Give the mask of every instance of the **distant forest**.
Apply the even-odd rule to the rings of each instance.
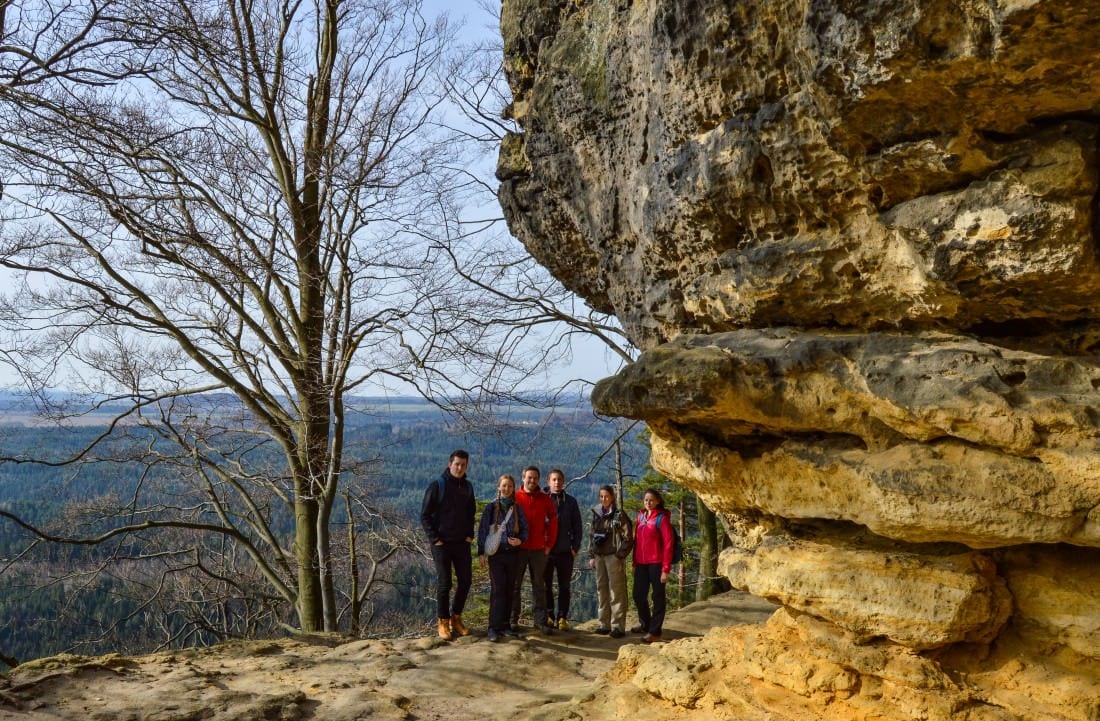
[[[597,419],[580,403],[550,412],[517,407],[501,421],[467,429],[449,423],[427,402],[389,402],[384,410],[364,406],[347,432],[347,455],[354,460],[351,487],[383,509],[415,539],[418,532],[418,513],[426,486],[443,471],[450,451],[463,447],[471,453],[470,475],[481,503],[495,496],[496,477],[505,472],[519,477],[527,464],[541,467],[544,480],[550,468],[562,468],[582,508],[595,504],[599,485],[617,483],[615,440],[621,437],[619,453],[625,480],[634,484],[644,473],[649,451],[640,426],[631,429],[628,422]],[[22,661],[63,652],[91,654],[113,651],[136,653],[159,648],[215,641],[218,637],[181,633],[183,623],[172,618],[184,610],[162,608],[151,602],[151,585],[165,581],[143,570],[143,564],[118,562],[128,556],[125,539],[109,547],[32,543],[32,536],[13,523],[0,518],[0,654]],[[33,463],[0,462],[0,506],[41,527],[66,528],[66,518],[79,518],[86,524],[88,506],[122,504],[135,484],[159,481],[170,491],[170,481],[153,478],[142,464],[103,461],[56,467]],[[433,617],[433,578],[427,557],[409,552],[380,579],[384,591],[374,596],[364,634],[380,635],[416,632]],[[44,448],[56,459],[83,446],[105,429],[91,423],[74,429],[9,425],[2,428],[5,455],[41,454]],[[595,616],[594,577],[584,568],[577,568],[573,617],[582,620]],[[475,623],[487,603],[487,581],[479,576],[469,610]],[[293,533],[290,517],[278,533]]]

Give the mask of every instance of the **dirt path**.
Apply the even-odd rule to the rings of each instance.
[[[351,641],[323,638],[223,644],[212,648],[134,657],[57,657],[27,664],[0,678],[0,721],[195,721],[202,718],[235,721],[320,719],[339,721],[390,719],[405,721],[471,721],[555,718],[569,715],[561,707],[587,696],[597,678],[611,667],[622,645],[640,642],[638,635],[616,640],[592,633],[594,621],[570,631],[492,644],[480,632],[452,643],[433,638]],[[666,625],[666,640],[700,635],[713,626],[760,622],[774,610],[770,603],[732,592],[672,613]]]

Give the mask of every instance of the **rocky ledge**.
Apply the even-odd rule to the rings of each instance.
[[[654,434],[653,463],[715,507],[736,540],[720,564],[735,586],[783,604],[763,629],[723,631],[690,641],[710,661],[687,663],[675,646],[621,653],[617,677],[678,708],[734,718],[1035,719],[1100,719],[1100,256],[1100,3],[1063,0],[802,2],[504,0],[502,22],[513,115],[523,130],[503,143],[498,169],[501,202],[514,234],[565,283],[601,310],[616,314],[643,353],[633,365],[598,386],[592,397],[598,412],[646,420]]]
[[[328,634],[264,641],[236,641],[205,648],[169,651],[134,657],[65,655],[35,660],[0,674],[0,721],[293,721],[516,721],[561,721],[616,713],[604,679],[621,648],[638,645],[639,636],[614,639],[593,633],[599,622],[589,619],[572,630],[549,636],[531,633],[522,639],[492,644],[484,636],[484,625],[471,620],[472,634],[451,642],[431,636],[383,639],[359,639]],[[729,592],[670,613],[665,629],[669,639],[697,639],[716,623],[738,623],[748,633],[771,614],[773,605],[742,593]],[[666,721],[668,706],[653,706],[631,717],[637,721]]]

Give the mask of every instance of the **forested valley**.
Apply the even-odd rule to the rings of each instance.
[[[583,401],[546,411],[515,407],[495,423],[463,429],[425,401],[403,399],[382,404],[364,402],[347,428],[348,500],[336,505],[333,537],[341,541],[335,575],[349,575],[349,530],[356,529],[357,568],[370,567],[372,587],[352,629],[350,598],[343,597],[341,630],[370,635],[397,635],[420,632],[433,616],[434,577],[419,528],[418,513],[427,482],[439,476],[452,449],[463,447],[471,453],[471,477],[481,503],[492,499],[500,473],[519,475],[526,465],[563,468],[582,509],[595,502],[598,485],[618,483],[617,461],[628,484],[642,476],[649,449],[639,430],[622,421],[610,422],[593,417]],[[204,553],[184,551],[191,542],[172,529],[173,541],[151,546],[148,532],[95,544],[43,543],[16,523],[0,519],[0,654],[18,662],[62,652],[92,654],[113,651],[136,653],[158,648],[202,644],[239,636],[259,636],[282,633],[268,609],[278,602],[240,559],[231,564],[239,575],[232,584],[211,585],[204,577]],[[183,502],[185,481],[136,459],[128,463],[116,458],[55,466],[12,462],[0,463],[0,508],[58,536],[86,538],[135,519],[125,511],[140,486],[155,486],[166,507]],[[2,429],[6,455],[66,458],[106,431],[91,418],[84,425],[67,428],[10,424]],[[573,616],[584,619],[595,614],[594,575],[578,563]],[[487,579],[477,578],[469,610],[475,620],[487,602]],[[293,539],[293,517],[287,511],[271,514],[274,534]],[[143,435],[130,429],[113,442],[119,447],[134,445]]]

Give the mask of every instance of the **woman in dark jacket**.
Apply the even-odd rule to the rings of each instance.
[[[512,593],[518,571],[518,555],[515,551],[528,536],[528,525],[521,508],[514,502],[515,480],[513,476],[506,474],[500,477],[498,483],[498,497],[484,508],[479,525],[478,538],[478,554],[480,564],[484,567],[488,565],[491,586],[489,626],[487,636],[489,641],[497,642],[502,635],[516,637],[520,635],[508,624],[511,613]],[[498,529],[499,543],[489,537],[495,525]]]
[[[655,489],[650,488],[645,491],[643,499],[644,509],[639,512],[636,523],[633,567],[634,575],[633,597],[637,608],[640,622],[632,631],[645,634],[642,642],[649,643],[660,641],[666,608],[666,593],[665,586],[670,572],[673,549],[673,531],[670,511],[665,510],[662,495]],[[650,591],[652,591],[652,609],[649,602]]]

